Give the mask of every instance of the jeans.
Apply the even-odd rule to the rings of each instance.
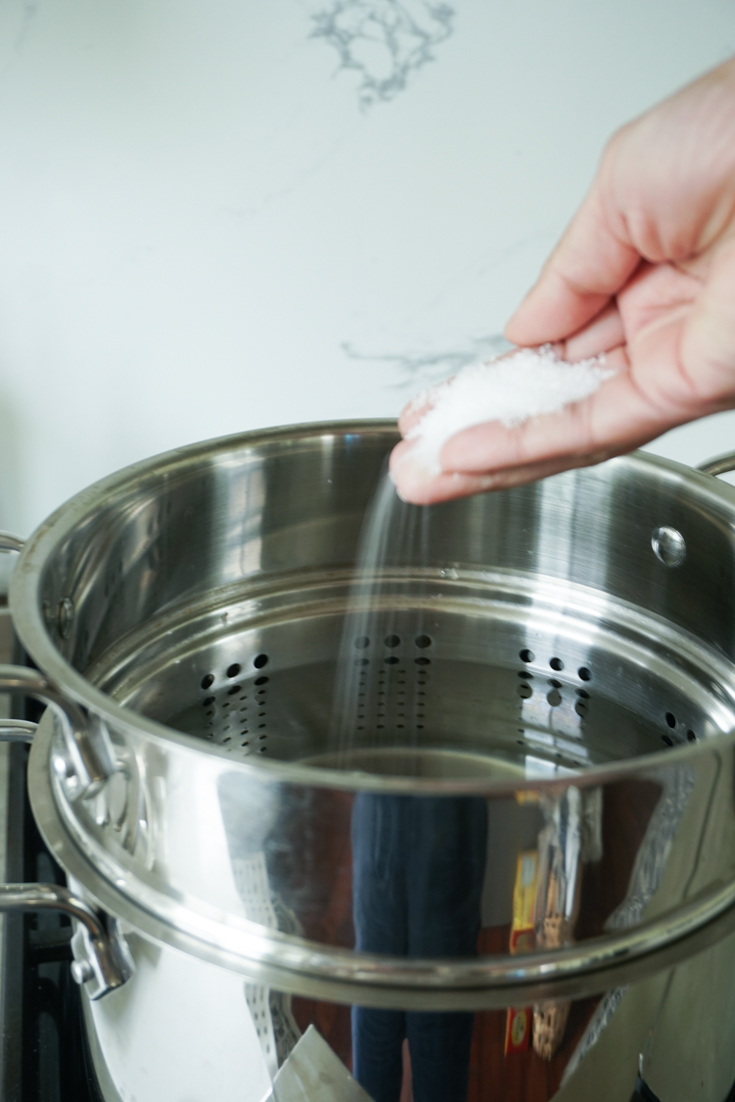
[[[487,831],[487,804],[480,798],[391,796],[362,793],[355,800],[352,822],[353,878],[353,908],[357,950],[408,957],[469,957],[475,954],[480,921],[480,901],[485,866]],[[399,1102],[402,1081],[402,1044],[407,1037],[411,1060],[414,1102],[466,1102],[473,1021],[472,1013],[376,1010],[354,1006],[352,1013],[353,1075],[375,1102]]]

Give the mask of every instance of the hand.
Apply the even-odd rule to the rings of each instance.
[[[735,406],[735,58],[620,130],[609,142],[591,190],[533,288],[507,326],[506,337],[521,346],[554,342],[563,358],[572,361],[603,353],[616,374],[584,401],[509,429],[497,422],[473,426],[448,440],[441,453],[442,473],[432,478],[410,461],[411,442],[399,443],[391,459],[391,472],[401,495],[415,503],[428,503],[534,480],[567,468],[592,464],[635,448],[678,425]],[[417,415],[405,412],[398,424],[404,436]]]

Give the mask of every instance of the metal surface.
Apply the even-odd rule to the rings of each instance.
[[[346,1008],[293,998],[287,1008],[297,1028],[295,1047],[284,1053],[274,1079],[273,1102],[310,1102],[323,1096],[307,1088],[322,1081],[325,1102],[346,1102],[364,1088],[372,1102],[387,1102],[399,1093],[418,1102],[481,1102],[488,1098],[516,1102],[586,1102],[595,1097],[610,1102],[630,1102],[634,1088],[645,1084],[646,1097],[672,1102],[724,1102],[735,1078],[735,1051],[731,1043],[735,993],[717,982],[716,970],[731,967],[735,945],[731,939],[669,971],[605,991],[600,997],[526,1005],[522,1010],[527,1027],[522,1044],[508,1048],[509,1028],[519,1015],[502,1010],[437,1015],[367,1010],[359,1005]],[[656,1052],[640,1062],[638,1054],[648,1046]],[[268,1030],[261,1025],[261,1039],[267,1045]],[[434,1058],[437,1045],[441,1045],[442,1059]]]
[[[69,915],[79,924],[74,943],[74,960],[71,971],[75,982],[84,986],[91,999],[101,998],[130,978],[131,965],[124,942],[108,935],[96,914],[86,902],[58,884],[0,884],[0,912],[19,914],[51,909]],[[66,793],[74,799],[95,792],[108,777],[113,767],[109,755],[101,757],[99,748],[103,740],[93,738],[94,723],[87,722],[79,709],[65,700],[37,671],[20,666],[0,665],[0,692],[29,696],[50,705],[61,720],[65,749],[57,758],[64,763],[63,783]],[[31,743],[38,725],[29,721],[5,719],[0,722],[0,742]],[[21,551],[25,542],[6,533],[0,533],[0,551]]]
[[[651,541],[654,552],[659,560],[668,567],[676,567],[682,564],[686,556],[686,545],[681,533],[670,527],[663,527],[655,530]]]
[[[82,991],[71,979],[69,968],[71,930],[68,917],[57,911],[0,913],[0,1099],[16,1102],[102,1102],[102,1096],[94,1089],[81,1013]],[[0,746],[0,812],[0,881],[60,883],[61,871],[45,851],[28,806],[26,788],[27,746],[19,742]],[[9,611],[0,592],[0,662],[18,661],[21,656],[12,632]],[[40,713],[40,706],[32,701],[2,697],[3,715],[25,716],[28,706],[28,718],[1,722],[32,729],[31,716]]]
[[[98,917],[85,901],[60,885],[33,883],[0,885],[0,911],[22,913],[33,911],[54,910],[69,915],[79,924],[74,947],[75,960],[72,966],[72,975],[76,982],[85,986],[90,998],[98,999],[121,985],[130,977],[131,967],[126,955],[120,952],[114,940],[109,937]]]
[[[711,459],[699,465],[696,469],[704,473],[713,476],[718,476],[729,472],[735,469],[735,453],[730,452]]]
[[[606,986],[605,971],[630,967],[713,923],[735,900],[734,716],[735,497],[727,485],[642,454],[509,491],[418,511],[421,539],[406,543],[399,522],[373,593],[368,645],[352,647],[365,673],[347,746],[329,725],[342,637],[361,525],[395,432],[387,425],[361,424],[282,430],[205,444],[142,464],[93,487],[58,511],[29,541],[12,581],[11,604],[23,642],[47,676],[109,729],[118,770],[94,798],[69,801],[54,767],[59,742],[44,722],[32,750],[30,782],[35,815],[53,851],[97,902],[147,935],[277,986],[343,1002],[426,1008],[504,1006],[513,1000]],[[535,944],[523,955],[510,953],[509,932],[517,857],[531,850],[540,864]],[[674,571],[655,555],[651,535],[663,527],[680,532],[687,554]],[[395,936],[380,942],[371,903],[399,898],[410,901],[390,920]],[[424,942],[410,934],[416,905],[443,916],[443,930]],[[432,884],[452,872],[454,902],[422,899],[417,870]],[[492,953],[473,950],[477,929],[496,938]],[[403,855],[381,872],[380,851]]]
[[[88,718],[37,670],[20,666],[0,665],[0,692],[28,696],[50,706],[59,719],[64,744],[58,748],[55,766],[63,784],[66,797],[72,800],[95,794],[100,789],[115,770],[115,762],[104,726],[96,717]]]
[[[24,981],[23,960],[25,942],[23,914],[0,915],[0,930],[2,935],[0,943],[0,1098],[21,1098],[23,1055],[18,1041],[27,1012]],[[5,766],[1,808],[2,818],[2,880],[20,881],[25,878],[21,842],[26,800],[24,759],[27,755],[27,748],[17,743],[0,747]]]
[[[261,861],[254,862],[254,875],[247,889],[250,907],[264,917],[268,932],[264,937],[255,923],[231,930],[212,945],[217,926],[195,928],[181,905],[171,908],[172,921],[164,922],[120,890],[125,884],[113,884],[86,859],[59,819],[43,758],[37,749],[31,759],[29,780],[32,787],[34,815],[55,857],[75,878],[84,880],[86,892],[103,908],[153,939],[252,978],[296,993],[346,1002],[359,999],[364,1005],[443,1009],[500,1007],[558,995],[568,998],[599,993],[611,984],[624,985],[636,977],[656,972],[726,936],[735,927],[735,907],[724,910],[713,919],[706,911],[690,916],[685,929],[663,923],[614,941],[615,952],[603,941],[590,946],[510,958],[503,952],[462,961],[400,959],[337,949],[322,950],[302,939],[279,937],[275,929],[279,900],[274,897]],[[39,749],[49,740],[42,724],[36,745]],[[504,923],[485,929],[501,936],[508,926]],[[336,900],[343,909],[350,905],[343,897]],[[639,880],[633,886],[633,898],[640,887]],[[639,938],[646,952],[637,951]]]
[[[0,742],[13,743],[23,743],[28,744],[32,742],[37,726],[35,722],[20,720],[9,720],[0,720]]]
[[[25,544],[25,540],[6,532],[0,532],[0,552],[21,552]]]
[[[86,1007],[97,1075],[110,1102],[133,1096],[140,1102],[154,1102],[162,1096],[205,1102],[215,1094],[221,1102],[344,1102],[351,1100],[430,1102],[584,1102],[601,1097],[607,1102],[637,1102],[636,1087],[645,1099],[658,1098],[666,1102],[725,1102],[735,1077],[731,1026],[735,1012],[735,986],[720,981],[721,973],[732,973],[735,937],[731,934],[682,961],[610,986],[597,995],[534,1003],[533,998],[513,1011],[500,1007],[473,1012],[431,1013],[347,1006],[272,991],[167,949],[158,951],[136,939],[137,974],[121,992]],[[506,1038],[518,1020],[523,1031],[508,1052]]]
[[[95,1091],[93,1075],[89,1068],[81,1011],[83,992],[71,979],[69,966],[71,929],[69,917],[56,909],[0,915],[9,937],[4,946],[3,986],[0,990],[0,1021],[2,1025],[2,1046],[0,1050],[0,1097],[13,1102],[102,1102],[102,1096]],[[59,883],[60,870],[44,850],[25,799],[8,806],[10,830],[7,872],[20,881]],[[11,752],[10,781],[19,797],[25,788],[27,748],[17,744],[8,748]]]
[[[0,914],[0,1098],[17,1098],[21,1096],[22,1074],[22,1055],[18,1041],[27,1011],[24,988],[23,953],[24,946],[23,915],[19,914],[7,916]],[[3,742],[0,746],[0,882],[25,880],[21,844],[27,799],[25,788],[25,760],[28,750],[22,745]],[[4,583],[0,583],[0,662],[11,662],[15,657],[15,641]],[[16,700],[0,695],[0,712],[3,724],[7,723]]]

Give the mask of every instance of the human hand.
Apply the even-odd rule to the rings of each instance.
[[[391,458],[392,477],[405,500],[428,503],[534,480],[567,468],[592,464],[635,448],[677,425],[735,406],[735,58],[705,76],[621,130],[609,142],[593,186],[534,287],[506,327],[506,336],[518,345],[534,346],[552,341],[563,358],[573,361],[603,353],[615,373],[589,399],[507,429],[499,421],[473,426],[450,438],[441,451],[442,473],[432,477],[411,460],[411,441],[400,442]],[[404,436],[418,416],[409,407],[398,424]]]

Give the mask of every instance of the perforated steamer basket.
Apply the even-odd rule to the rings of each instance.
[[[419,538],[393,541],[375,589],[379,608],[353,641],[358,681],[353,728],[336,740],[331,721],[337,667],[361,528],[396,432],[391,424],[364,422],[279,429],[201,444],[139,464],[99,483],[62,506],[29,540],[13,576],[11,602],[16,627],[33,660],[76,710],[64,733],[48,716],[32,747],[29,781],[34,814],[53,852],[91,901],[141,934],[275,987],[334,1001],[422,1009],[490,1007],[605,989],[612,981],[656,967],[695,937],[718,937],[735,898],[734,718],[735,714],[735,495],[713,478],[641,453],[516,489],[420,510]],[[389,808],[402,799],[415,815],[454,807],[459,853],[465,812],[484,807],[484,869],[478,915],[480,951],[376,952],[356,938],[355,834],[365,807]],[[509,936],[518,857],[537,853],[535,944],[513,954]]]

